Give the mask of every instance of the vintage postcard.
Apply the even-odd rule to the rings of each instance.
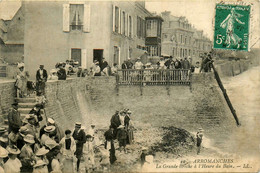
[[[90,1],[86,0],[0,0],[0,172],[11,173],[27,172],[40,173],[54,172],[61,173],[130,172],[260,172],[260,24],[260,0],[149,0],[145,1],[123,0],[119,1],[109,0]]]

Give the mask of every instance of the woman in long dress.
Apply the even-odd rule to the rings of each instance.
[[[27,83],[29,76],[28,72],[25,72],[24,68],[24,64],[22,63],[20,64],[18,64],[19,71],[16,77],[16,81],[15,85],[17,89],[17,96],[21,97],[25,97],[27,94]]]

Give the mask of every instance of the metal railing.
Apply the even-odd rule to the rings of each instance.
[[[118,74],[116,77],[118,86],[119,85],[190,85],[190,70],[188,69],[169,69],[165,70],[153,69],[144,69],[140,70],[132,69],[125,69],[123,70],[118,70]]]

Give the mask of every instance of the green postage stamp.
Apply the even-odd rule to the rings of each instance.
[[[249,35],[249,30],[250,10],[250,6],[235,5],[221,4],[217,4],[216,7],[215,23],[214,44],[214,48],[219,49],[241,50],[248,51]]]

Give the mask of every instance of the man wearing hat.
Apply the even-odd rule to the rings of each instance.
[[[12,104],[12,108],[9,111],[8,117],[9,129],[9,134],[12,130],[15,134],[18,133],[19,129],[22,125],[22,121],[20,115],[20,113],[18,111],[18,103],[16,102]]]
[[[21,161],[22,165],[21,172],[32,172],[33,170],[33,165],[35,164],[36,158],[36,157],[33,151],[31,146],[35,143],[34,136],[30,134],[27,134],[24,138],[25,144],[22,148],[19,157]]]
[[[81,124],[82,123],[79,122],[75,123],[75,128],[73,133],[72,136],[74,139],[76,144],[76,148],[75,155],[77,159],[77,171],[79,170],[80,162],[81,156],[82,158],[83,150],[83,146],[85,142],[86,144],[86,135],[83,129],[81,129]]]
[[[132,69],[133,67],[133,63],[131,62],[131,58],[128,58],[126,62],[127,69]]]
[[[37,93],[39,91],[41,91],[44,96],[45,93],[45,82],[46,82],[48,77],[47,72],[44,68],[44,65],[40,65],[40,66],[36,73],[36,89]]]
[[[201,153],[200,152],[201,146],[203,135],[203,129],[201,128],[199,128],[197,134],[196,133],[197,147],[197,154]]]
[[[110,123],[111,121],[111,126],[114,130],[114,139],[116,139],[118,129],[117,131],[117,129],[120,125],[121,124],[119,115],[119,111],[114,112],[116,113],[111,117]]]

